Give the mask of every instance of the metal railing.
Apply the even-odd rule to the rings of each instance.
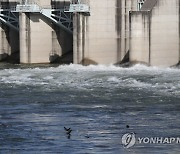
[[[88,5],[84,4],[70,4],[70,6],[65,6],[64,9],[65,12],[73,12],[71,13],[75,12],[79,12],[88,13],[90,12],[90,7]]]
[[[72,17],[72,13],[76,12],[89,13],[90,13],[90,9],[89,5],[79,3],[75,4],[72,4],[71,2],[70,6],[64,7],[64,9],[59,9],[56,7],[52,5],[42,6],[38,5],[34,0],[28,0],[22,1],[22,0],[18,2],[16,6],[8,6],[0,5],[0,20],[9,26],[17,30],[18,30],[19,26],[19,17],[18,13],[21,12],[25,12],[40,13],[49,19],[54,23],[61,27],[67,31],[71,33],[72,33],[73,28]]]

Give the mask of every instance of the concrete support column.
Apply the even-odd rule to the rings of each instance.
[[[144,63],[149,65],[151,62],[151,58],[150,60],[151,55],[150,48],[150,13],[147,11],[143,11],[145,12],[133,12],[131,13],[130,28],[130,62],[134,63],[141,62],[139,63]]]
[[[117,51],[118,49],[117,60],[118,62],[122,63],[122,59],[124,61],[127,56],[129,49],[129,37],[130,33],[129,28],[130,23],[129,22],[129,12],[132,11],[136,11],[137,9],[137,1],[131,0],[117,0],[116,3],[116,12],[117,16],[116,20],[117,30]]]
[[[8,36],[7,34],[8,32],[7,26],[6,28],[5,25],[2,23],[0,23],[0,61],[5,59],[9,56],[7,55],[10,55],[10,45],[7,38]]]
[[[19,28],[20,32],[19,30],[20,36],[20,63],[31,63],[31,46],[30,31],[30,20],[28,16],[29,16],[29,14],[21,13],[19,15],[19,23],[20,27]]]
[[[151,58],[151,65],[154,66],[167,67],[175,65],[179,62],[179,57],[178,59],[179,53],[179,41],[180,37],[179,32],[179,27],[178,23],[180,22],[179,19],[179,7],[176,6],[179,2],[179,0],[158,0],[155,6],[152,10],[151,25]]]
[[[83,15],[78,13],[76,13],[73,18],[73,23],[74,27],[73,28],[73,58],[74,56],[73,61],[76,64],[82,63],[84,56],[84,47],[83,42],[86,41],[82,39],[84,39],[82,35],[83,34],[82,29],[83,31],[83,27],[87,26],[85,25],[83,25],[82,18],[83,20]]]

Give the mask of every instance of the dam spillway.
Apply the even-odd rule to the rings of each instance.
[[[178,64],[180,60],[180,43],[179,8],[180,0],[103,0],[74,0],[50,0],[4,0],[0,2],[0,60],[5,60],[9,55],[13,57],[14,53],[19,53],[19,59],[20,63],[50,63],[56,61],[64,63],[63,56],[70,62],[77,64],[120,64],[126,62],[138,63],[138,62],[153,66],[161,66],[166,67]]]

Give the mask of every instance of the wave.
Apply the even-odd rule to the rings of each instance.
[[[63,88],[65,89],[68,88],[83,90],[90,90],[97,89],[98,87],[110,89],[111,90],[119,88],[132,88],[161,91],[166,92],[170,92],[174,94],[178,95],[180,90],[180,81],[179,77],[180,69],[176,68],[167,68],[149,67],[142,65],[138,64],[128,68],[119,67],[114,65],[93,65],[85,66],[74,64],[68,65],[63,65],[56,67],[40,68],[38,67],[34,68],[30,68],[6,69],[0,70],[0,83],[6,85],[10,84],[11,85],[24,86],[22,85],[31,86],[38,86],[43,88],[41,89],[51,89],[49,90]]]
[[[146,71],[150,71],[157,72],[155,71],[162,72],[180,72],[180,69],[178,67],[164,68],[148,66],[140,64],[137,64],[130,67],[124,67],[113,65],[91,65],[85,66],[77,64],[71,64],[67,65],[60,65],[57,67],[51,67],[43,68],[39,67],[33,68],[25,68],[25,66],[22,70],[22,68],[5,69],[1,70],[0,71],[1,72],[5,70],[12,72],[19,70],[21,71],[23,70],[27,70],[42,71],[44,70],[52,72],[55,71],[88,71],[142,71],[142,70]],[[21,65],[18,66],[21,67]]]

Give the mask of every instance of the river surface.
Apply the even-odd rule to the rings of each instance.
[[[102,65],[96,66],[67,65],[63,66],[40,66],[14,65],[0,64],[0,153],[5,154],[32,154],[53,154],[57,153],[72,154],[99,153],[104,154],[150,154],[180,154],[180,144],[176,143],[152,144],[151,143],[143,144],[137,143],[129,148],[125,148],[122,144],[122,136],[127,133],[133,133],[138,137],[180,137],[180,69],[176,68],[165,68],[147,67],[139,64],[129,68],[123,68],[111,65],[107,66]],[[71,128],[72,132],[68,135],[63,127]]]

